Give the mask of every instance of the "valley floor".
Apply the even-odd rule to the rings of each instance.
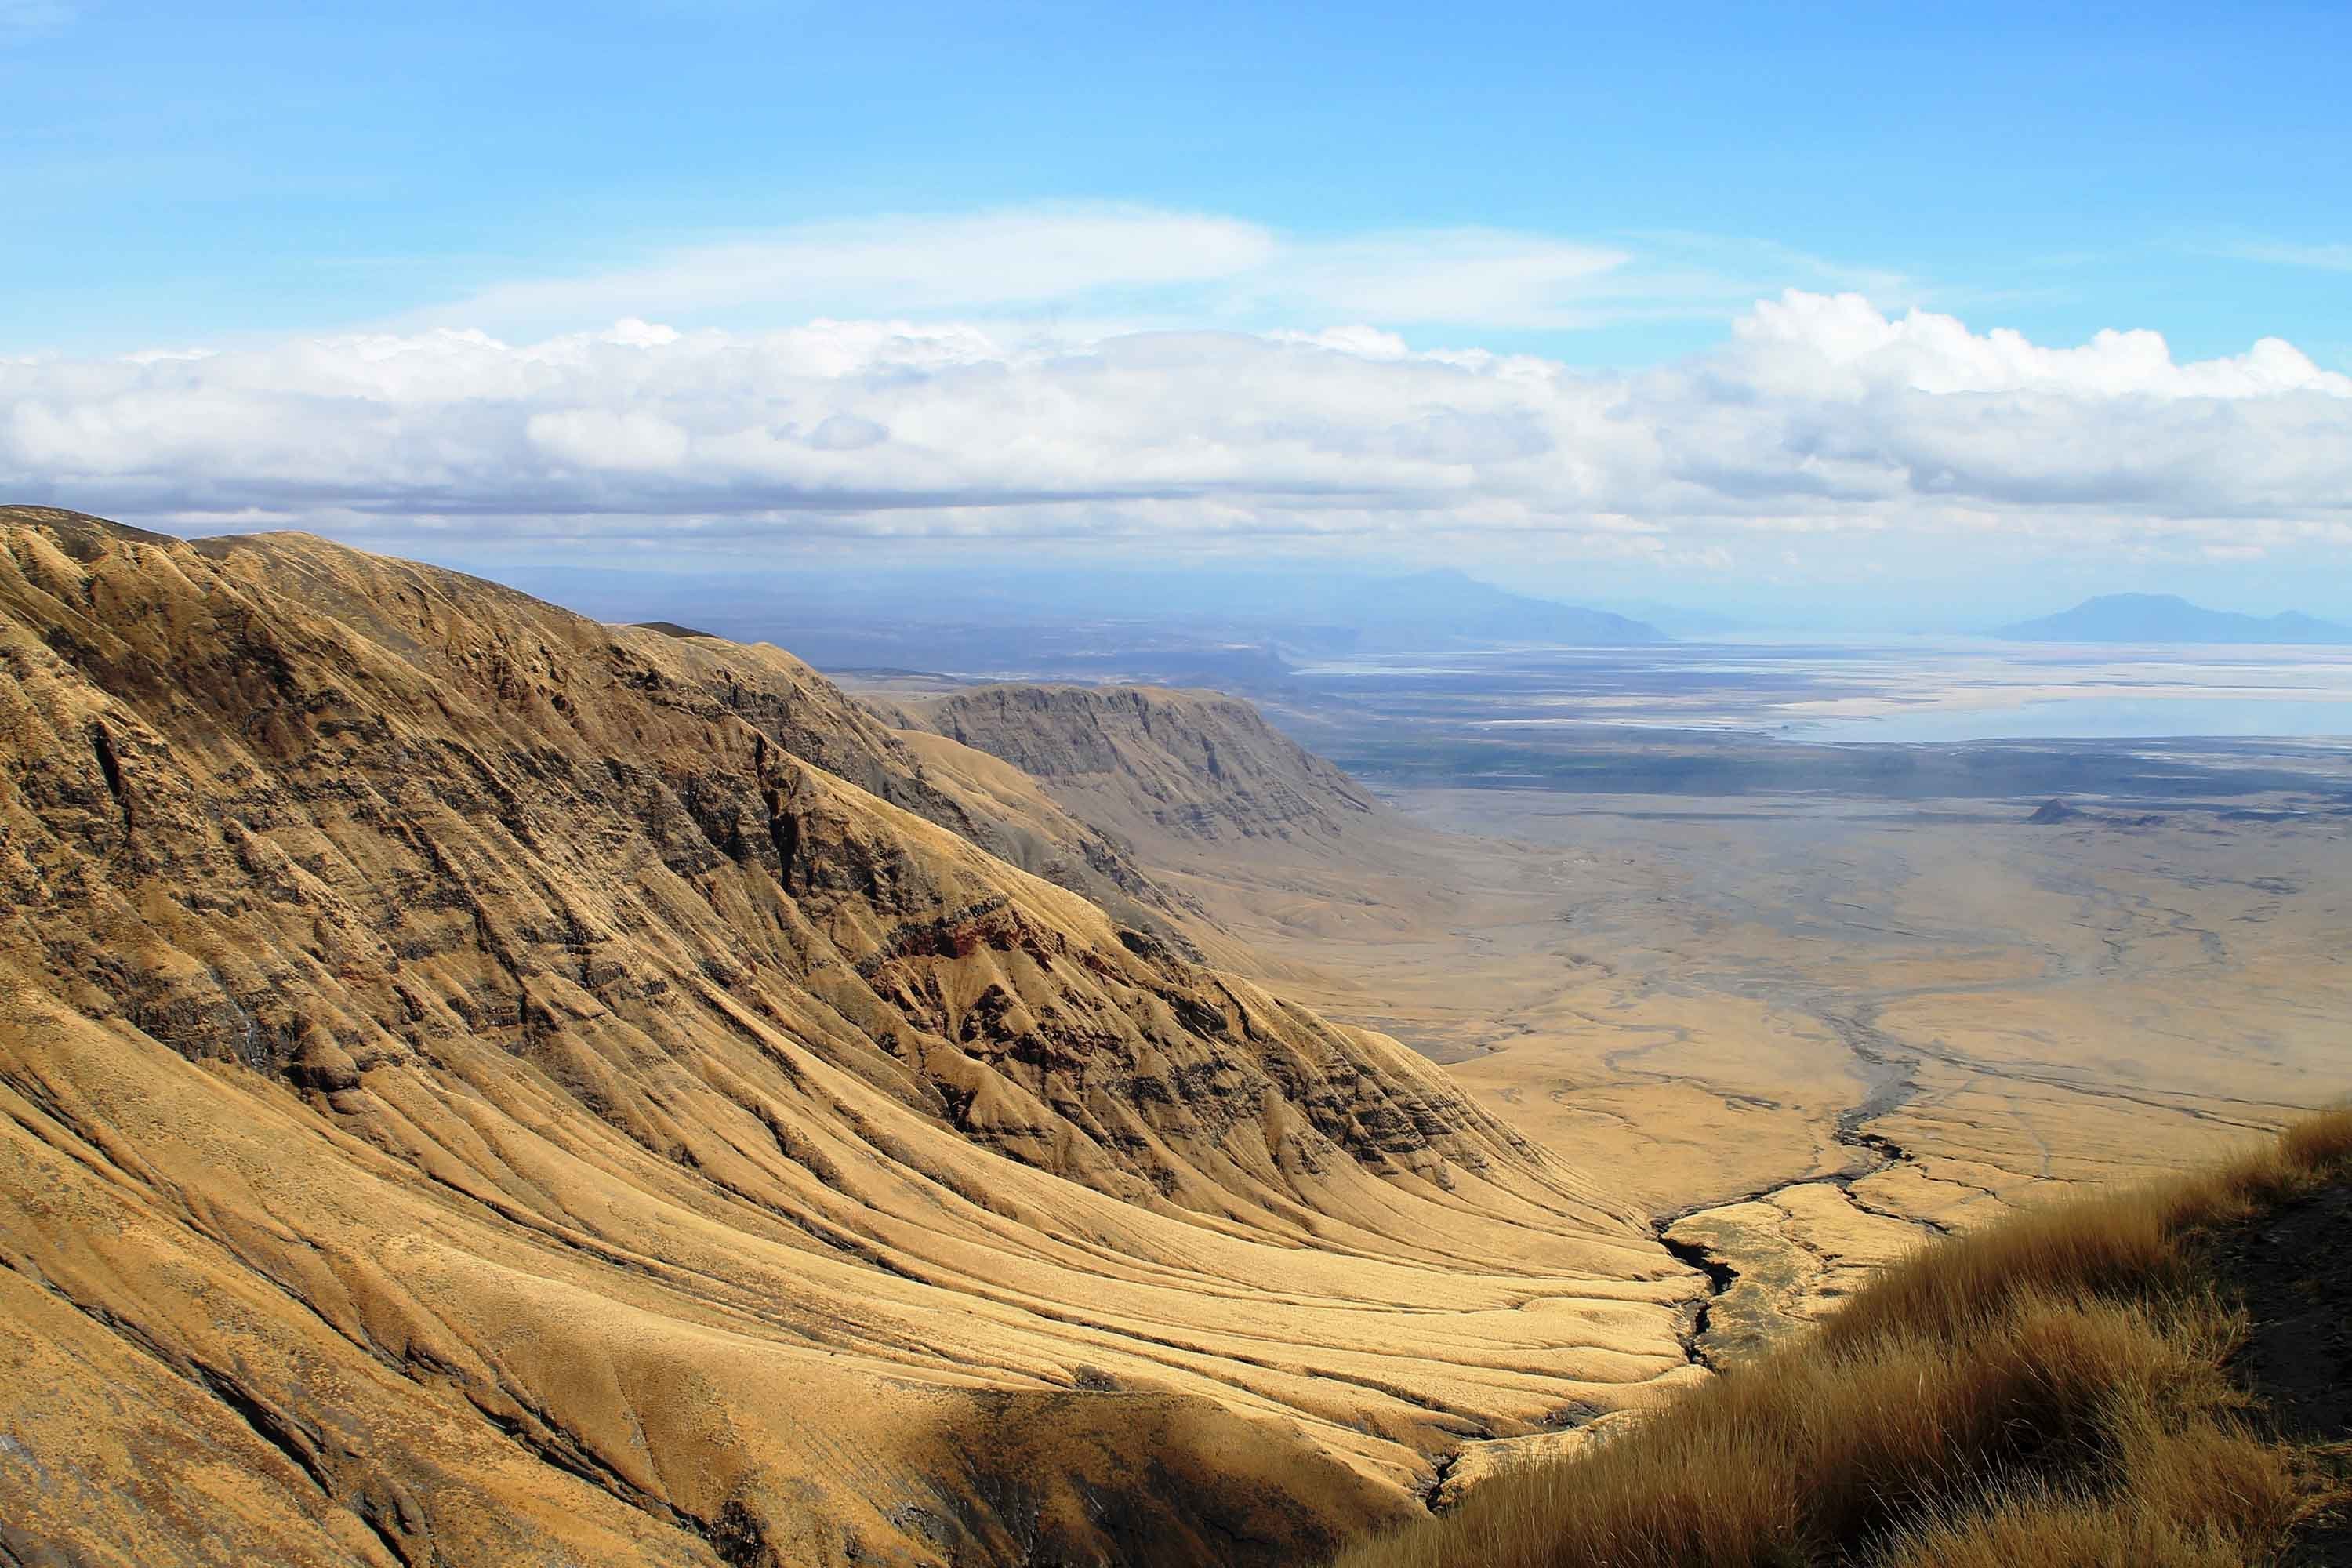
[[[776,647],[586,620],[489,584],[291,535],[182,542],[45,508],[0,514],[0,1562],[394,1563],[1296,1563],[1426,1510],[1467,1448],[1588,1430],[1783,1336],[1929,1235],[1974,1228],[2052,1189],[2190,1160],[2338,1093],[2351,791],[2326,809],[2036,811],[2036,801],[1477,791],[1380,797],[1230,697],[1132,688],[1003,687],[852,697]]]
[[[2343,1020],[2352,1009],[2352,821],[2335,814],[2095,809],[2037,824],[2034,802],[1629,795],[1459,788],[1389,792],[1387,801],[1425,832],[1391,842],[1388,875],[1354,884],[1302,866],[1217,912],[1255,946],[1298,967],[1286,983],[1335,1014],[1389,1031],[1433,1058],[1510,1124],[1644,1205],[1677,1252],[1738,1276],[1710,1312],[1705,1353],[1736,1353],[1821,1313],[1875,1267],[1932,1235],[1968,1229],[2046,1193],[2194,1161],[2344,1093]]]

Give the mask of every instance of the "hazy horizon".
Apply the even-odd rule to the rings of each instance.
[[[2144,9],[2121,49],[2107,21],[1992,6],[1949,17],[1706,10],[1665,28],[1607,12],[1504,5],[1455,15],[908,6],[862,14],[736,0],[308,15],[87,0],[0,3],[8,301],[0,308],[0,494],[189,533],[288,527],[497,574],[565,563],[792,572],[838,561],[1131,563],[1263,558],[1454,567],[1575,605],[1649,602],[1788,626],[1962,628],[2054,611],[2096,593],[2164,591],[2233,610],[2352,618],[2352,237],[2334,79],[2352,24],[2335,8]]]
[[[2205,609],[2264,616],[2298,611],[2324,621],[2352,624],[2352,596],[2336,601],[2295,584],[2248,584],[2240,596],[2215,573],[2177,588],[2164,574],[2145,569],[2084,576],[2078,593],[2064,580],[2043,579],[2003,600],[1917,584],[1911,594],[1795,603],[1755,585],[1696,576],[1681,584],[1601,574],[1565,577],[1402,555],[1197,554],[1189,559],[1105,549],[1043,556],[953,542],[910,560],[903,547],[861,542],[824,551],[691,552],[672,547],[581,563],[565,551],[464,546],[424,539],[389,552],[499,581],[604,620],[673,618],[706,591],[732,602],[751,593],[774,593],[784,605],[820,600],[849,614],[857,589],[877,595],[874,619],[958,619],[1018,610],[1027,620],[1068,620],[1091,614],[1169,621],[1171,588],[1181,605],[1236,580],[1261,584],[1270,595],[1294,581],[1328,574],[1351,580],[1402,580],[1445,572],[1514,595],[1618,614],[1654,624],[1675,640],[1702,640],[1711,635],[1992,637],[2003,626],[2073,608],[2092,598],[2135,593],[2174,595]],[[908,603],[886,596],[926,581],[957,592],[953,603]],[[1667,623],[1678,617],[1721,617],[1734,625],[1678,631]]]

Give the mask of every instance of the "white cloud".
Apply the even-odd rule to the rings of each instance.
[[[437,322],[535,322],[608,319],[620,310],[685,314],[769,304],[816,313],[861,310],[919,312],[974,307],[1034,305],[1089,293],[1167,288],[1238,276],[1267,264],[1279,247],[1271,232],[1234,218],[1115,206],[1083,208],[1029,208],[951,216],[901,216],[804,225],[766,237],[680,248],[636,266],[571,277],[520,280],[488,289],[425,317]]]
[[[569,408],[530,415],[525,424],[525,438],[534,453],[564,469],[661,475],[676,470],[692,454],[693,443],[686,429],[656,415],[640,411],[618,411],[598,408]]]
[[[2293,345],[2275,338],[2260,339],[2245,354],[2178,365],[2161,334],[2147,331],[2102,331],[2085,346],[2044,348],[2005,328],[1977,335],[1951,316],[1916,311],[1891,321],[1859,294],[1831,297],[1791,291],[1780,300],[1760,302],[1734,326],[1738,341],[1749,348],[1751,374],[1783,389],[1851,397],[1900,389],[1935,394],[2050,392],[2089,397],[2234,398],[2307,389],[2352,397],[2352,377],[2324,372]]]
[[[1595,375],[1535,355],[1418,352],[1377,328],[1126,333],[1068,347],[1007,342],[971,323],[823,320],[764,335],[673,330],[633,317],[608,330],[514,343],[456,328],[305,339],[205,354],[0,362],[0,491],[152,521],[251,512],[386,542],[416,532],[694,538],[826,534],[1087,537],[1544,537],[1570,549],[1722,563],[1739,547],[1868,553],[1913,541],[1995,536],[2036,546],[2094,542],[2193,552],[2340,551],[2352,541],[2352,382],[2274,339],[2231,357],[2181,363],[2152,332],[2110,332],[2063,348],[1918,311],[1889,316],[1860,298],[1791,291],[1751,310],[1722,349],[1646,373]]]
[[[2352,243],[2312,244],[2266,242],[2238,245],[2227,247],[2221,253],[2250,260],[2336,271],[2352,271]]]
[[[806,225],[719,243],[686,246],[625,267],[502,282],[404,321],[402,327],[487,327],[509,335],[545,335],[629,315],[699,321],[875,317],[1013,322],[1084,337],[1113,321],[1130,329],[1209,323],[1260,331],[1292,327],[1436,325],[1486,331],[1572,331],[1622,321],[1702,317],[1727,319],[1782,280],[1829,288],[1866,286],[1880,299],[1907,296],[1905,280],[1882,273],[1855,273],[1784,248],[1687,235],[1649,235],[1638,249],[1493,228],[1413,229],[1332,237],[1284,233],[1243,219],[1128,205],[1057,205],[961,215],[914,215]]]
[[[1290,241],[1253,274],[1231,279],[1222,304],[1232,314],[1392,322],[1439,322],[1485,328],[1553,329],[1591,325],[1611,312],[1621,276],[1636,258],[1628,251],[1493,230],[1407,231],[1328,242]]]

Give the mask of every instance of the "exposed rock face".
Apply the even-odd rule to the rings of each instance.
[[[288,535],[184,543],[64,512],[0,510],[0,1559],[124,1563],[1282,1562],[1408,1509],[1429,1453],[1466,1431],[1512,1431],[1569,1398],[1619,1404],[1681,1363],[1673,1306],[1687,1279],[1622,1215],[1385,1037],[1328,1023],[991,852],[1063,856],[1093,830],[963,753],[902,740],[787,654],[654,629],[604,627],[480,581]],[[1148,913],[1156,889],[1106,845],[1093,875]],[[1320,809],[1252,780],[1250,814]]]
[[[1092,687],[1009,684],[977,688],[941,699],[901,702],[901,709],[929,729],[1010,763],[1068,799],[1075,791],[1087,802],[1086,818],[1194,840],[1339,836],[1353,819],[1377,811],[1373,798],[1337,769],[1272,730],[1251,704],[1217,694],[1139,687]]]
[[[1193,939],[1207,912],[1180,886],[1147,871],[1129,847],[1097,826],[1068,812],[1037,780],[994,757],[919,728],[901,728],[896,738],[911,752],[934,784],[952,796],[962,811],[963,834],[1005,861],[1084,896],[1128,925],[1138,927],[1190,958],[1200,956]]]

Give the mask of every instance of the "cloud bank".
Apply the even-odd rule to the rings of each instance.
[[[2219,553],[2352,545],[2352,382],[2273,338],[2231,357],[2179,363],[2154,332],[2104,332],[2079,347],[2053,347],[1919,310],[1890,315],[1859,295],[1792,291],[1752,308],[1719,350],[1657,369],[1603,375],[1530,355],[1413,351],[1384,331],[1126,332],[1044,346],[970,323],[829,319],[775,332],[681,331],[639,321],[520,343],[455,328],[297,339],[234,351],[0,362],[0,491],[137,519],[199,524],[311,526],[353,537],[562,535],[730,541],[837,535],[1280,540],[1338,534],[1395,541],[1540,536],[1568,549],[1724,562],[1727,546],[1980,534]],[[1200,238],[1217,256],[1254,243],[1239,229]],[[1507,296],[1522,275],[1506,259],[1482,285]],[[1341,279],[1379,276],[1339,252],[1329,259]]]

